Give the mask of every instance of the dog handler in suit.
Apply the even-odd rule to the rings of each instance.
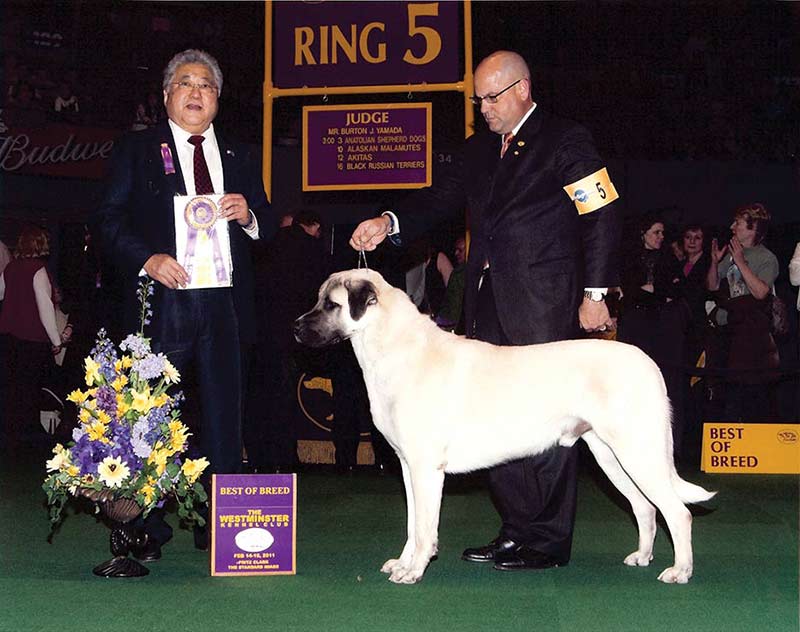
[[[605,330],[613,325],[603,298],[608,287],[618,285],[619,214],[613,202],[619,198],[588,131],[578,124],[548,114],[532,100],[530,72],[522,57],[510,51],[498,51],[485,58],[475,70],[473,102],[479,106],[490,131],[478,132],[467,141],[462,174],[444,179],[406,199],[396,211],[362,222],[351,235],[352,248],[373,250],[387,235],[412,239],[445,215],[455,215],[465,207],[469,209],[472,238],[466,272],[465,314],[468,336],[500,345],[524,345],[576,338],[580,327],[587,331]],[[538,569],[568,564],[570,558],[577,493],[577,448],[556,447],[543,454],[497,466],[489,471],[489,489],[502,521],[499,535],[486,546],[465,549],[462,558],[472,562],[491,562],[497,570]]]
[[[210,462],[207,472],[234,473],[240,471],[242,449],[240,344],[255,342],[254,286],[250,250],[252,240],[268,239],[278,227],[271,218],[258,163],[245,146],[228,141],[213,125],[223,80],[217,60],[204,51],[190,49],[173,56],[163,74],[163,93],[168,120],[153,128],[127,135],[116,145],[104,200],[92,219],[103,246],[131,284],[124,296],[135,300],[134,285],[145,272],[157,282],[151,302],[153,318],[145,333],[151,337],[154,352],[164,352],[182,374],[190,364],[196,372],[200,405],[200,449]],[[232,287],[183,290],[190,277],[176,258],[176,233],[173,198],[178,195],[221,194],[218,217],[228,221],[232,270]],[[153,559],[160,557],[160,546],[172,536],[172,529],[156,512],[146,526],[149,547],[142,557]],[[207,533],[195,531],[195,543],[198,548],[207,548]],[[134,314],[137,310],[130,308],[125,313]]]

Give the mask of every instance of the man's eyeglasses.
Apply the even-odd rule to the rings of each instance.
[[[180,90],[190,91],[196,88],[206,94],[216,93],[217,89],[216,85],[205,82],[196,83],[186,80],[177,82],[173,82],[172,85],[177,86]]]
[[[497,103],[499,97],[504,93],[519,83],[523,79],[519,79],[514,82],[496,94],[492,94],[486,95],[482,97],[475,95],[471,96],[470,100],[474,105],[479,106],[485,101],[490,104],[494,104]]]

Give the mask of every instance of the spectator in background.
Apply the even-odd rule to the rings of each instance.
[[[458,329],[461,319],[465,279],[466,259],[466,240],[464,236],[460,236],[454,242],[454,254],[455,266],[450,274],[442,305],[436,317],[436,322],[440,327],[461,333]]]
[[[795,286],[800,286],[800,242],[798,242],[789,264],[789,273],[790,283]],[[798,295],[797,308],[800,312],[800,292]]]
[[[730,421],[745,419],[755,421],[763,417],[769,406],[768,392],[765,385],[775,378],[772,369],[778,368],[779,362],[777,347],[771,333],[771,314],[769,297],[779,272],[778,259],[763,243],[770,220],[770,213],[763,204],[753,203],[736,209],[731,227],[732,237],[728,243],[720,248],[716,239],[712,240],[711,263],[707,275],[707,288],[714,293],[718,307],[712,314],[720,336],[721,352],[717,363],[737,371],[729,378],[725,396],[725,414]]]
[[[691,363],[695,363],[702,349],[706,321],[705,302],[708,297],[708,291],[706,287],[706,278],[711,262],[710,255],[704,249],[704,228],[698,224],[690,224],[684,227],[681,242],[685,257],[681,262],[681,274],[679,286],[680,293],[686,302],[689,309],[689,321],[687,331],[687,348],[689,352],[687,358]]]
[[[70,85],[66,82],[59,82],[58,91],[53,104],[53,111],[58,114],[63,118],[67,120],[74,120],[80,111],[78,98],[75,94]]]
[[[9,249],[4,242],[0,241],[0,275],[2,273],[12,258],[11,253]]]
[[[137,103],[134,121],[131,128],[134,131],[139,131],[154,126],[165,117],[165,113],[156,93],[149,92],[145,101]]]
[[[2,443],[6,449],[6,456],[14,457],[21,444],[39,424],[39,393],[42,379],[53,362],[53,356],[61,351],[62,335],[57,328],[54,301],[54,285],[46,266],[46,258],[50,253],[48,234],[36,225],[24,228],[17,241],[13,258],[0,276],[0,298],[3,302],[0,318],[0,333],[2,337],[3,358],[0,362],[3,371],[2,384],[6,390],[4,398],[6,421]]]
[[[711,263],[709,254],[704,248],[704,228],[698,224],[689,224],[684,227],[680,241],[685,257],[680,263],[681,274],[678,289],[679,295],[686,305],[688,318],[685,336],[685,365],[690,371],[694,367],[704,367],[706,363],[705,348],[708,335],[707,315],[705,309],[705,303],[709,296],[706,286],[706,276]],[[684,455],[692,459],[698,456],[701,437],[699,426],[703,412],[703,400],[705,381],[701,385],[697,377],[688,378],[685,373],[681,379],[681,388],[685,404],[683,408],[683,438],[681,450]]]
[[[678,262],[672,253],[663,248],[665,225],[659,217],[649,215],[640,223],[639,234],[640,243],[633,253],[629,253],[623,262],[622,293],[617,340],[635,345],[647,353],[658,365],[663,375],[673,407],[673,441],[676,458],[680,458],[683,430],[684,386],[684,339],[688,316],[688,308],[680,296],[679,287],[682,277]]]

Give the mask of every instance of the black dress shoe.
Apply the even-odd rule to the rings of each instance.
[[[156,561],[162,558],[161,545],[155,540],[147,536],[144,545],[133,550],[134,557],[140,561],[147,563]]]
[[[506,551],[513,550],[520,546],[512,540],[498,537],[485,546],[465,549],[462,554],[462,559],[466,561],[481,563],[494,562],[498,555]]]
[[[494,569],[510,571],[519,570],[538,570],[562,566],[566,566],[568,562],[536,550],[529,546],[525,545],[519,545],[514,548],[501,552],[496,555]]]

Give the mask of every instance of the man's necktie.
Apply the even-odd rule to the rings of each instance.
[[[193,135],[187,140],[195,147],[193,156],[195,191],[196,195],[213,194],[214,190],[202,146],[202,144],[205,139],[202,135]]]
[[[504,156],[514,137],[514,135],[511,131],[503,136],[503,141],[500,154],[501,158]]]

